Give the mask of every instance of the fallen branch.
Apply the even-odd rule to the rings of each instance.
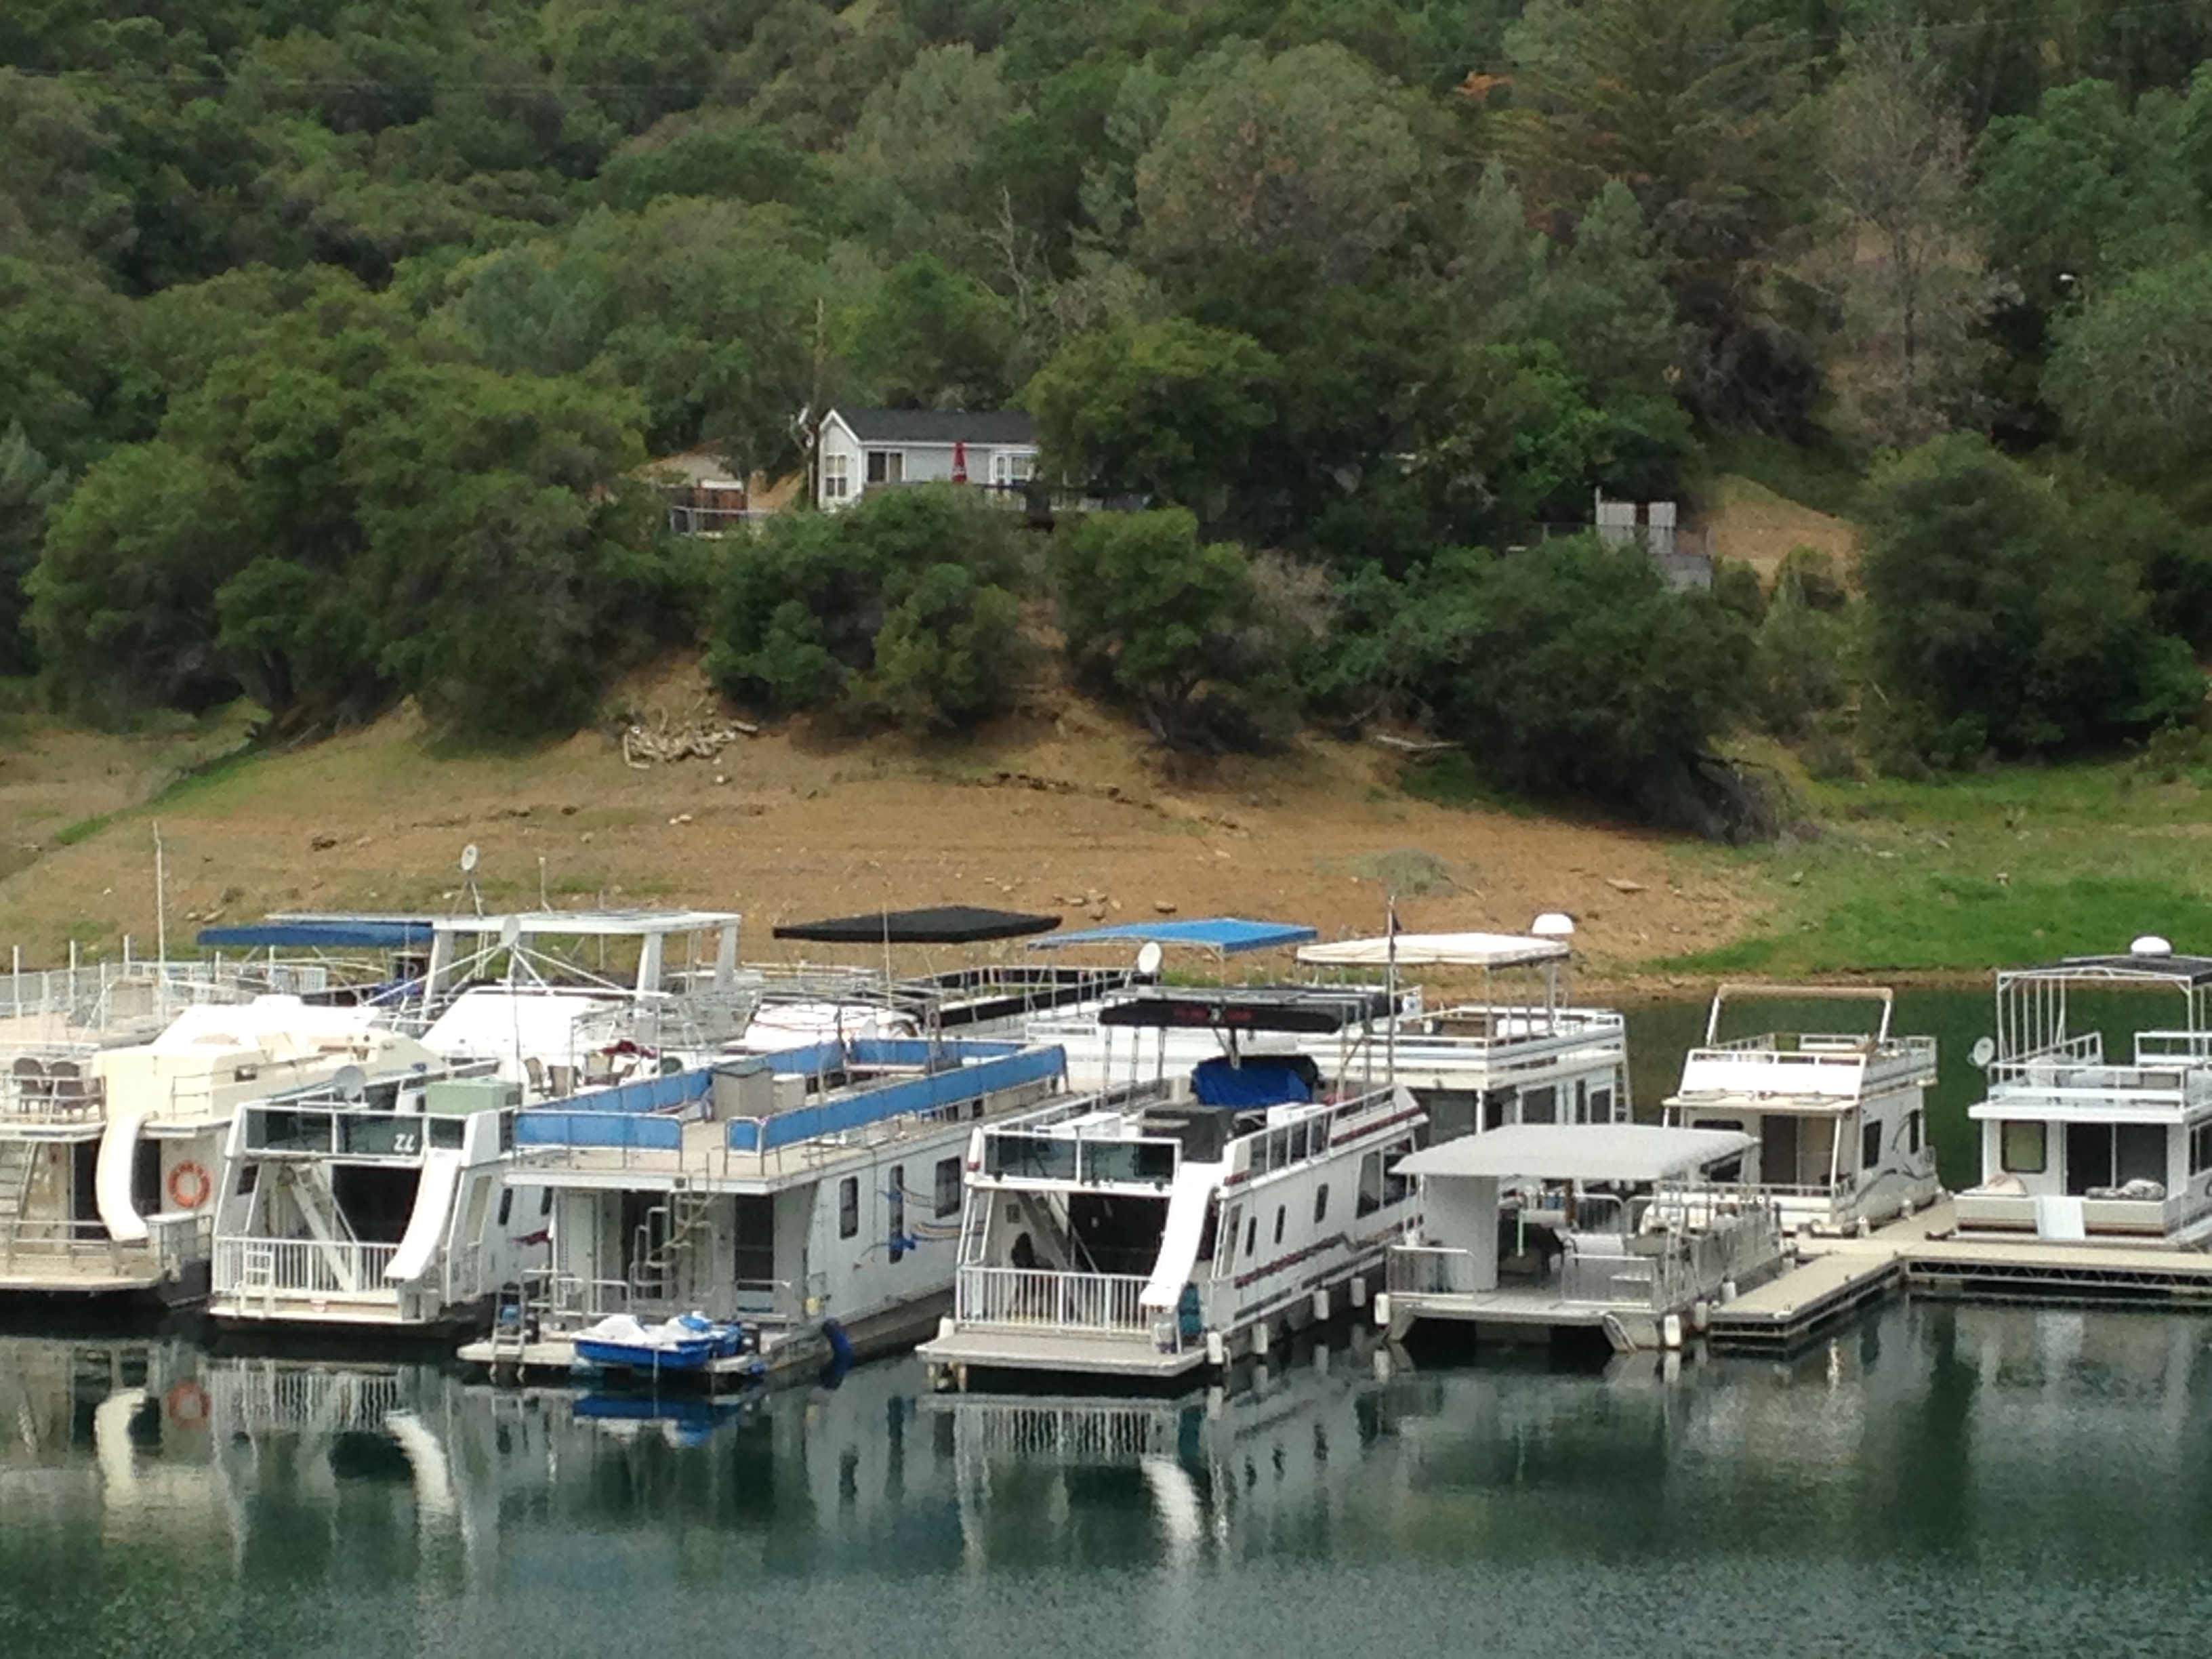
[[[622,737],[622,752],[626,763],[635,769],[649,769],[652,765],[688,759],[716,760],[725,748],[739,738],[757,735],[759,727],[739,720],[716,726],[694,725],[672,729],[665,722],[654,730],[636,723],[627,727]]]
[[[1410,755],[1423,756],[1457,750],[1463,746],[1460,742],[1450,740],[1419,740],[1399,738],[1387,733],[1375,732],[1368,734],[1372,742],[1396,751]]]

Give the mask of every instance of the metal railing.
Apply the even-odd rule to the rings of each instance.
[[[258,1297],[309,1298],[390,1292],[384,1274],[399,1249],[397,1244],[328,1243],[313,1239],[280,1240],[234,1236],[216,1239],[213,1282],[216,1294],[249,1301]]]
[[[1386,1263],[1386,1286],[1392,1293],[1422,1295],[1463,1295],[1475,1292],[1473,1255],[1468,1249],[1401,1244],[1390,1249]]]
[[[1155,1322],[1152,1314],[1139,1306],[1139,1297],[1147,1279],[1136,1275],[1109,1275],[1015,1268],[964,1267],[958,1269],[955,1317],[962,1323],[1038,1328],[1055,1330],[1151,1335]]]

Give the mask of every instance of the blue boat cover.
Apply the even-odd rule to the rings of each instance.
[[[205,928],[196,936],[201,948],[393,949],[430,945],[433,933],[428,921],[380,919],[362,920],[267,922]]]
[[[1032,950],[1056,949],[1068,945],[1122,943],[1189,946],[1229,955],[1293,946],[1318,939],[1318,930],[1309,927],[1229,917],[1121,924],[1056,935],[1030,945]]]
[[[1249,1059],[1236,1066],[1224,1057],[1205,1060],[1195,1068],[1193,1079],[1194,1095],[1203,1105],[1249,1109],[1279,1104],[1309,1103],[1312,1098],[1313,1061],[1302,1057]]]

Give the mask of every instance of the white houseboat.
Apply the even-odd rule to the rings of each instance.
[[[2212,957],[2176,955],[2165,939],[2139,938],[2127,954],[2073,958],[1996,975],[1996,1036],[1977,1048],[1977,1060],[1986,1061],[1986,1095],[1968,1114],[1980,1127],[1982,1181],[1956,1196],[1957,1227],[1963,1237],[2033,1237],[2052,1241],[2199,1248],[2212,1232]],[[2136,1031],[2124,1059],[2107,1059],[2106,1034],[2069,1006],[2082,994],[2154,994],[2170,1009],[2178,999],[2178,1021]]]
[[[1141,993],[1107,1005],[1099,1021],[1129,1030],[1219,1032],[1228,1049],[1187,1073],[1066,1097],[1023,1120],[976,1132],[969,1152],[954,1313],[920,1352],[935,1380],[965,1387],[972,1374],[1036,1373],[1168,1382],[1267,1349],[1279,1330],[1328,1315],[1334,1297],[1359,1304],[1392,1237],[1411,1219],[1411,1186],[1387,1171],[1416,1145],[1428,1121],[1408,1091],[1384,1081],[1328,1083],[1309,1054],[1250,1054],[1239,1045],[1273,1036],[1324,1039],[1382,1018],[1390,996],[1380,988],[1273,988]]]
[[[486,1322],[499,1289],[520,1277],[528,1232],[543,1228],[538,1194],[508,1188],[502,1182],[519,1091],[486,1063],[447,1067],[425,1058],[404,1066],[355,1066],[314,1085],[262,1096],[231,1121],[215,1212],[214,1271],[208,1311],[218,1325],[440,1334]]]
[[[861,1039],[748,1057],[595,1092],[520,1115],[510,1185],[541,1190],[551,1261],[488,1338],[462,1348],[462,1358],[503,1376],[576,1370],[579,1336],[618,1317],[642,1323],[692,1313],[749,1331],[747,1352],[708,1369],[708,1382],[818,1364],[834,1352],[860,1354],[902,1345],[933,1328],[951,1290],[964,1152],[974,1124],[1025,1110],[1056,1090],[1064,1062],[1057,1050],[1003,1042]]]
[[[1419,1183],[1419,1231],[1389,1250],[1387,1292],[1376,1302],[1376,1319],[1397,1342],[1425,1321],[1474,1326],[1478,1338],[1599,1331],[1617,1352],[1679,1344],[1684,1319],[1701,1303],[1719,1302],[1779,1271],[1783,1241],[1775,1210],[1757,1191],[1758,1141],[1743,1132],[1622,1124],[1602,1127],[1515,1126],[1427,1148],[1394,1164],[1391,1176]]]
[[[1942,1194],[1934,1146],[1926,1129],[1925,1091],[1935,1082],[1938,1053],[1934,1037],[1892,1036],[1893,994],[1888,988],[1722,985],[1713,996],[1703,1043],[1687,1052],[1678,1090],[1665,1101],[1665,1122],[1674,1127],[1744,1131],[1759,1139],[1759,1193],[1775,1205],[1787,1230],[1815,1232],[1856,1230],[1922,1209]],[[1723,1040],[1720,1035],[1726,1011],[1749,1000],[1818,1000],[1877,1003],[1879,1019],[1872,1033],[1768,1031]]]
[[[149,1297],[170,1303],[194,1302],[207,1292],[211,1219],[220,1186],[222,1148],[240,1107],[272,1091],[326,1080],[348,1069],[394,1058],[428,1058],[419,1045],[376,1025],[368,1009],[310,1006],[289,996],[264,996],[247,1002],[186,1007],[152,1041],[103,1047],[86,1038],[17,1044],[0,1076],[0,1292]]]

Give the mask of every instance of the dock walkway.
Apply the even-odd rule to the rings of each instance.
[[[2096,1300],[2133,1304],[2212,1305],[2212,1254],[2150,1246],[2106,1246],[2028,1239],[1986,1241],[1957,1239],[1955,1207],[1948,1200],[1864,1237],[1801,1239],[1794,1267],[1710,1314],[1709,1334],[1717,1347],[1755,1352],[1789,1352],[1857,1309],[1902,1286],[1932,1295],[1988,1297],[2042,1302]]]

